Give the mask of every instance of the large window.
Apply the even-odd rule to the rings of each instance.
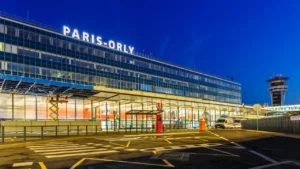
[[[24,107],[25,103],[25,95],[14,95],[14,119],[24,119],[25,117],[25,111]]]
[[[2,51],[3,53],[4,49],[4,43],[2,42],[0,42],[0,51]]]
[[[5,120],[6,119],[12,119],[12,94],[2,94],[1,92],[0,97],[0,118]]]
[[[26,95],[26,112],[25,116],[26,120],[36,120],[36,96],[28,95]]]

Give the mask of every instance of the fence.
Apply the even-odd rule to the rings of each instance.
[[[15,138],[14,141],[25,141],[29,139],[41,139],[53,137],[64,136],[76,136],[97,135],[113,133],[136,133],[140,132],[141,133],[156,132],[156,120],[148,120],[147,122],[139,120],[132,120],[126,121],[65,121],[2,121],[0,124],[0,138],[2,143],[6,142],[7,139]],[[176,124],[178,123],[170,123],[169,119],[168,121],[163,121],[162,132],[188,128],[190,129],[199,127],[198,122],[190,123],[191,122]]]
[[[242,121],[242,128],[245,129],[253,130],[257,130],[257,126],[258,126],[258,130],[264,131],[277,132],[292,134],[300,134],[300,121],[298,120],[292,121],[290,120],[290,116],[283,116],[279,117],[275,117],[267,118],[256,120],[246,120]]]

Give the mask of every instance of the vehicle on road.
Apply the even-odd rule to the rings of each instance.
[[[227,117],[225,118],[220,118],[215,122],[215,126],[213,126],[217,129],[218,128],[228,129],[226,128],[234,128],[234,122],[233,118]]]

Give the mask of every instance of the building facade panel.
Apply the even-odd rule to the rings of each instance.
[[[67,37],[58,32],[38,28],[33,25],[29,25],[3,18],[0,18],[0,49],[1,73],[63,82],[75,83],[85,85],[101,86],[101,85],[115,88],[133,90],[138,90],[176,95],[232,103],[241,103],[241,86],[240,84],[198,72],[193,71],[149,58],[145,58],[138,56],[125,53]]]

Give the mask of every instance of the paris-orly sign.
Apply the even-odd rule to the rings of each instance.
[[[87,32],[79,32],[79,30],[77,29],[72,29],[67,26],[63,26],[63,34],[66,36],[70,36],[77,39],[92,43],[102,46],[106,46],[113,49],[121,51],[121,52],[133,54],[134,48],[135,47],[129,46],[128,46],[119,42],[116,42],[112,40],[110,40],[107,42],[103,41],[101,36],[96,36]]]

